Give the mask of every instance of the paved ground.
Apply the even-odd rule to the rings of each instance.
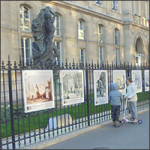
[[[45,149],[149,149],[149,111],[147,111],[139,115],[139,116],[143,121],[143,123],[141,125],[137,124],[131,124],[129,123],[122,126],[118,128],[114,128],[111,124],[108,124],[102,127],[77,136],[72,138],[48,147],[42,148]]]

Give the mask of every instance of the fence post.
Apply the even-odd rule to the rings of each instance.
[[[12,90],[12,85],[11,70],[11,66],[9,56],[8,57],[8,75],[9,89],[9,96],[10,110],[11,123],[11,127],[12,139],[12,149],[15,149],[15,137],[14,126],[14,122],[13,109],[13,105]]]
[[[88,120],[88,126],[90,126],[90,120],[89,107],[89,99],[88,86],[88,70],[86,66],[86,88],[87,102],[87,106]]]

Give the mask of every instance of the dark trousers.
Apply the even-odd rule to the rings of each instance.
[[[111,105],[111,113],[112,121],[119,121],[120,111],[120,105]]]

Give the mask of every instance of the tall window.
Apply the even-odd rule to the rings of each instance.
[[[113,0],[112,4],[113,2],[113,6],[112,9],[117,10],[118,6],[118,5],[117,1]]]
[[[98,27],[98,41],[101,43],[103,43],[104,39],[104,29],[103,25],[100,24]]]
[[[86,50],[82,49],[80,51],[80,62],[85,65],[85,51]]]
[[[30,31],[30,12],[29,8],[28,8],[25,6],[20,6],[20,24],[21,26],[20,27],[22,31]]]
[[[21,40],[22,53],[23,63],[25,67],[27,64],[30,64],[32,56],[31,45],[31,39],[26,37],[22,37]]]
[[[84,40],[85,38],[85,22],[83,20],[79,20],[78,25],[78,38]]]
[[[119,45],[119,30],[117,29],[115,29],[115,45]]]
[[[149,8],[148,1],[146,1],[145,4],[145,18],[148,19],[149,19]]]
[[[114,50],[116,51],[116,65],[120,64],[119,63],[119,49]]]
[[[55,35],[57,36],[61,36],[61,22],[60,24],[61,19],[60,15],[56,14],[55,23]]]
[[[58,49],[58,63],[61,64],[62,62],[62,56],[61,43],[60,41],[55,41],[55,45]]]
[[[104,50],[103,49],[105,48],[101,47],[99,49],[100,62],[100,64],[101,66],[104,62]]]

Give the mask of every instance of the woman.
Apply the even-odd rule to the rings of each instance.
[[[127,93],[126,93],[124,98],[127,98],[129,103],[129,107],[131,115],[131,120],[136,123],[137,121],[137,96],[135,88],[135,86],[132,82],[131,78],[127,78],[127,86],[128,84],[127,89]]]

